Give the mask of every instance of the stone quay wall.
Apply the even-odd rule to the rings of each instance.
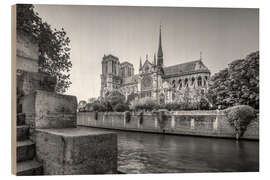
[[[143,112],[143,118],[141,118],[140,114],[132,112],[131,115],[130,121],[126,120],[125,113],[115,112],[98,112],[97,114],[94,112],[77,112],[77,125],[95,127],[114,129],[133,131],[146,132],[160,133],[173,134],[185,135],[202,136],[212,137],[231,138],[235,138],[234,129],[231,127],[222,111],[176,111],[172,112],[166,112],[166,120],[163,122],[159,122],[158,118],[150,112]],[[259,116],[256,117],[249,125],[247,129],[242,138],[243,139],[248,139],[259,140]]]

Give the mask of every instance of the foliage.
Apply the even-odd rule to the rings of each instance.
[[[136,99],[137,97],[138,99],[138,94],[137,94],[133,92],[131,94],[127,96],[127,103],[130,104],[130,102]]]
[[[207,98],[201,98],[199,102],[198,108],[200,109],[198,110],[209,110],[213,108],[211,106],[210,108],[210,103],[205,99]]]
[[[129,110],[129,108],[127,104],[123,103],[118,103],[118,104],[114,106],[114,111],[119,112],[123,112]]]
[[[30,4],[19,4],[15,7],[17,7],[17,30],[24,32],[29,33],[36,39],[39,46],[39,71],[47,73],[52,76],[56,77],[57,79],[56,91],[62,93],[66,92],[69,87],[71,83],[70,78],[70,71],[72,67],[72,64],[70,60],[70,45],[69,47],[70,39],[66,35],[65,29],[61,28],[61,30],[53,29],[51,27],[48,23],[43,21],[38,15],[38,13],[34,12],[34,6]]]
[[[125,96],[123,95],[118,91],[113,91],[111,92],[110,92],[108,96],[105,97],[105,102],[107,103],[108,107],[110,105],[112,108],[113,110],[117,104],[124,104],[125,102]],[[110,104],[108,105],[108,102]]]
[[[111,106],[110,102],[106,100],[102,100],[101,102],[104,106],[107,112],[109,112],[113,111],[113,107]]]
[[[234,129],[237,137],[237,133],[238,134],[240,138],[244,133],[247,127],[250,123],[256,116],[256,114],[255,110],[251,107],[247,105],[238,105],[224,110],[225,115],[230,125],[235,128]]]
[[[106,110],[106,108],[104,104],[99,102],[96,102],[92,103],[92,110],[94,111],[101,112],[105,112]]]
[[[248,105],[256,109],[259,109],[259,51],[257,51],[248,55],[245,59],[236,60],[230,63],[227,68],[215,74],[211,79],[209,85],[209,90],[208,94],[212,102],[217,106],[221,106],[222,109],[236,105]]]
[[[130,109],[136,111],[142,110],[147,111],[149,111],[161,109],[166,109],[170,111],[191,110],[208,110],[212,109],[210,106],[210,104],[206,99],[202,98],[197,102],[198,101],[174,102],[163,104],[158,104],[154,99],[147,97],[144,98],[132,100],[130,104]]]
[[[136,99],[132,101],[131,101],[130,105],[130,109],[134,110],[135,111],[141,110],[150,111],[154,109],[155,106],[156,108],[157,104],[156,100],[153,99],[149,97],[144,97],[146,98]]]
[[[190,102],[175,102],[163,104],[157,105],[153,108],[156,109],[166,109],[170,111],[174,111],[189,110],[208,110],[213,109],[210,106],[209,102],[203,98],[200,98],[202,99],[198,102],[194,101]]]
[[[85,100],[81,100],[78,105],[78,108],[79,112],[84,112],[86,108],[87,102]]]

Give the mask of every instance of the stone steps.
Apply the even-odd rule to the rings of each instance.
[[[29,126],[27,125],[21,125],[16,127],[17,129],[17,141],[23,141],[29,139]]]
[[[25,114],[23,113],[18,113],[17,116],[16,120],[17,118],[17,123],[16,121],[17,125],[17,126],[24,125],[25,125]]]
[[[16,175],[21,176],[39,175],[42,175],[43,173],[43,169],[42,164],[37,162],[38,161],[32,160],[28,160],[30,161],[17,162],[17,170]]]
[[[30,140],[26,140],[24,141],[17,141],[16,152],[17,150],[16,154],[17,162],[25,161],[30,160],[32,160],[34,158],[35,154],[35,144]]]

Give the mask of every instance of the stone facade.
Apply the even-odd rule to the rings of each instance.
[[[126,98],[133,93],[137,94],[139,98],[147,97],[151,97],[155,99],[160,103],[165,103],[177,101],[183,101],[183,97],[188,97],[194,101],[194,97],[199,97],[204,94],[208,87],[208,81],[210,76],[210,72],[201,59],[171,66],[164,66],[164,62],[163,55],[161,37],[161,30],[160,28],[159,43],[157,58],[155,54],[151,62],[147,55],[143,65],[141,60],[138,74],[134,74],[134,69],[133,64],[126,62],[121,63],[117,57],[112,55],[104,55],[102,62],[101,87],[100,96],[104,97],[114,90],[120,91]]]

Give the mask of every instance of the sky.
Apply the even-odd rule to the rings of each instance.
[[[112,54],[118,57],[121,62],[128,61],[134,65],[135,70],[135,74],[138,73],[139,62],[141,56],[143,63],[148,53],[149,60],[153,61],[154,53],[157,53],[158,47],[159,28],[161,24],[162,34],[162,43],[164,62],[165,66],[169,66],[199,59],[202,51],[202,61],[210,69],[211,75],[226,67],[228,63],[237,59],[244,58],[250,53],[259,50],[259,9],[208,8],[152,7],[137,7],[95,6],[47,5],[35,5],[35,11],[38,12],[40,17],[54,28],[58,29],[64,28],[70,40],[72,68],[71,73],[71,85],[66,94],[76,95],[78,100],[86,100],[92,97],[98,97],[100,93],[100,76],[102,68],[101,63],[103,55]]]

